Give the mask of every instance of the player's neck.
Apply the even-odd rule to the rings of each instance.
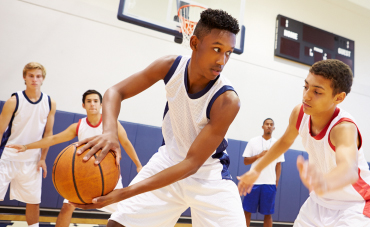
[[[191,60],[188,66],[188,76],[187,80],[188,84],[187,83],[188,89],[188,93],[193,94],[194,94],[201,91],[207,86],[210,81],[206,78],[202,76],[199,72],[197,72]]]
[[[325,127],[330,121],[336,109],[336,105],[332,108],[331,108],[328,110],[315,115],[311,115],[311,132],[313,136],[315,136],[319,134]]]
[[[39,100],[41,95],[41,90],[39,88],[37,89],[26,87],[25,93],[29,100],[32,100],[30,101],[35,102]]]
[[[101,115],[100,113],[98,114],[88,114],[87,117],[88,122],[92,125],[95,126],[99,124],[101,120]]]
[[[266,140],[267,140],[271,139],[272,135],[270,134],[263,134],[262,137]]]

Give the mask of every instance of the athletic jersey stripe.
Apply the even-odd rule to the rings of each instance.
[[[51,99],[49,95],[48,94],[48,99],[49,107],[49,111],[51,111]]]
[[[309,132],[312,138],[317,139],[315,140],[320,140],[325,136],[328,129],[330,125],[334,118],[338,116],[339,112],[339,108],[337,107],[334,112],[330,120],[324,128],[318,135],[314,136],[312,136],[311,125],[311,116],[309,116],[308,124]]]
[[[76,128],[76,135],[78,136],[79,129],[81,122],[82,118],[81,120],[80,118]]]
[[[334,124],[329,133],[328,140],[330,146],[335,152],[335,147],[332,143],[330,139],[330,134],[333,128],[337,125],[342,122],[349,122],[353,123],[356,127],[357,129],[360,142],[359,147],[358,145],[358,149],[361,149],[362,145],[362,137],[360,132],[356,124],[352,119],[346,118],[341,118],[338,122]]]
[[[303,105],[301,105],[300,111],[298,117],[296,125],[296,128],[299,132],[299,128],[301,124],[302,119],[304,114],[303,109]]]
[[[1,138],[0,153],[0,159],[3,153],[4,148],[8,141],[11,135],[11,131],[13,123],[14,118],[16,113],[18,109],[19,102],[19,98],[17,93],[14,93],[10,96],[15,96],[16,98],[16,106],[11,118],[11,119],[7,128],[3,135],[2,140]]]
[[[164,78],[164,83],[167,84],[169,80],[170,80],[176,69],[179,64],[182,57],[181,55],[177,57],[172,65],[170,69]]]
[[[235,92],[236,94],[236,92],[233,87],[229,85],[226,85],[224,86],[217,91],[212,98],[207,107],[206,114],[208,119],[210,119],[210,112],[213,104],[216,99],[222,94],[227,91],[231,90]]]
[[[24,96],[29,103],[33,104],[37,104],[41,101],[43,97],[43,93],[41,91],[41,94],[39,100],[35,101],[37,102],[32,102],[28,97],[25,92],[25,91],[26,90],[22,91]]]
[[[366,183],[363,179],[360,174],[362,169],[358,168],[358,173],[359,179],[353,184],[352,185],[357,192],[362,196],[365,201],[365,206],[362,213],[368,217],[370,217],[370,185]]]

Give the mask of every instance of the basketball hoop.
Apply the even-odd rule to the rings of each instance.
[[[183,37],[182,45],[187,48],[190,48],[190,39],[193,34],[194,29],[198,21],[199,21],[201,12],[205,10],[206,8],[202,6],[196,5],[185,5],[180,7],[178,11],[178,15],[179,21],[181,25],[181,29],[180,32],[182,33]]]

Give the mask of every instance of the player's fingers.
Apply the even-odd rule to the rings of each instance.
[[[106,146],[104,146],[101,152],[96,159],[95,164],[98,164],[103,160],[110,150],[110,148],[107,144]]]
[[[119,149],[114,151],[116,155],[116,163],[119,167],[120,164],[121,156],[121,150]]]
[[[75,143],[77,147],[87,143],[94,140],[97,136],[93,136],[93,137],[86,138],[82,140]]]
[[[92,156],[101,149],[102,145],[101,147],[101,144],[97,144],[93,146],[90,149],[85,155],[83,159],[85,161],[89,160],[91,157]]]

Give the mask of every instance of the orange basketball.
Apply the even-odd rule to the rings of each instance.
[[[52,177],[54,186],[60,195],[71,202],[81,204],[85,204],[92,203],[92,199],[101,196],[106,195],[114,189],[119,179],[120,173],[119,166],[116,166],[115,155],[111,150],[106,156],[98,165],[94,164],[96,157],[100,154],[101,150],[99,151],[87,161],[82,160],[88,150],[86,150],[84,154],[77,155],[77,149],[76,145],[72,144],[60,152],[55,161],[53,167]]]

